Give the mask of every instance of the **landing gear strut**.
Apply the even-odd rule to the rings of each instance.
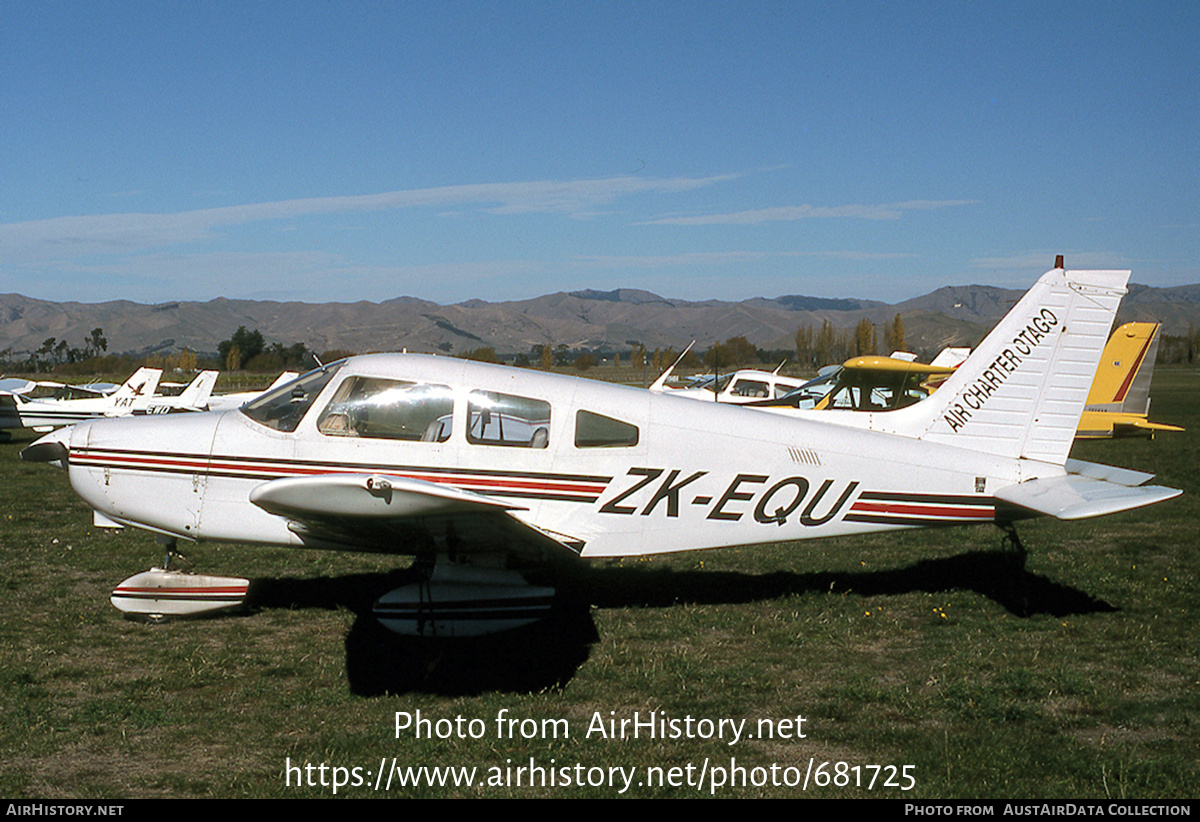
[[[1006,561],[1004,566],[1008,569],[1009,583],[1014,610],[1022,616],[1027,616],[1029,611],[1028,605],[1029,593],[1025,569],[1028,553],[1018,535],[1012,522],[996,523],[1004,533],[1001,543],[1001,553]]]
[[[165,549],[165,554],[162,569],[164,571],[171,570],[170,565],[172,558],[176,558],[181,561],[186,561],[186,557],[177,550],[177,538],[172,536],[158,535],[155,540]]]
[[[1004,523],[997,523],[998,527],[1005,533],[1001,541],[1001,549],[1005,556],[1011,558],[1017,570],[1023,570],[1028,554],[1015,529],[1015,525],[1009,521]]]

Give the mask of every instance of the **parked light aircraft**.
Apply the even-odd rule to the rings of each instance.
[[[778,373],[783,363],[772,372],[754,369],[743,369],[721,375],[714,375],[704,382],[684,388],[671,388],[666,385],[674,369],[674,365],[666,369],[650,387],[651,392],[668,393],[681,398],[699,399],[731,404],[743,404],[765,399],[780,397],[805,385],[805,380],[783,376]]]
[[[161,369],[141,368],[121,386],[106,395],[94,390],[94,395],[76,399],[34,399],[18,394],[0,395],[0,428],[28,428],[41,432],[87,419],[206,410],[218,373],[214,371],[202,371],[179,395],[171,397],[162,396],[155,393],[161,374]],[[86,387],[71,386],[75,390],[89,391]]]
[[[1114,438],[1134,436],[1152,436],[1159,431],[1183,431],[1182,427],[1148,421],[1150,402],[1149,394],[1159,341],[1160,323],[1132,322],[1120,326],[1113,334],[1105,348],[1087,400],[1077,433],[1077,438]]]
[[[0,429],[30,428],[36,431],[42,431],[92,418],[132,413],[136,409],[145,408],[154,394],[161,376],[161,369],[143,368],[139,369],[114,393],[78,399],[44,400],[31,399],[21,394],[0,394]]]
[[[43,438],[23,451],[22,458],[65,465],[73,488],[105,521],[151,530],[165,538],[415,554],[426,577],[380,597],[374,614],[392,630],[419,635],[486,633],[523,624],[547,614],[555,589],[527,583],[522,570],[545,567],[555,556],[620,557],[957,524],[995,523],[1017,542],[1014,522],[1043,514],[1071,521],[1170,500],[1181,491],[1145,484],[1152,475],[1067,459],[1074,432],[1129,272],[1051,270],[1047,272],[931,399],[885,414],[828,411],[803,417],[759,413],[601,382],[435,356],[406,354],[360,356],[323,366],[239,409],[228,412],[85,422]],[[245,580],[208,578],[194,586],[160,571],[149,580],[135,576],[114,594],[114,605],[148,614],[168,612],[169,595],[209,608],[245,594]],[[823,417],[839,413],[862,421],[854,428]]]

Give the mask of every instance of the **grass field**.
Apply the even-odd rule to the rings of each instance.
[[[765,796],[961,798],[1192,798],[1200,793],[1200,373],[1160,368],[1154,384],[1154,419],[1184,425],[1189,431],[1155,440],[1080,443],[1074,456],[1153,472],[1185,496],[1142,511],[1075,523],[1031,521],[1020,531],[1031,556],[1021,571],[1000,550],[1000,532],[991,526],[728,550],[637,561],[594,563],[574,573],[574,596],[558,621],[478,643],[407,644],[375,626],[368,609],[404,559],[207,544],[187,551],[197,570],[251,577],[254,607],[245,615],[153,625],[126,621],[107,602],[116,582],[161,560],[159,546],[146,534],[99,532],[59,471],[17,460],[30,435],[0,446],[0,577],[5,593],[0,635],[0,796],[55,798],[331,796],[336,774],[339,796],[617,796],[633,772],[626,796]],[[474,786],[373,788],[377,772],[395,765],[476,768]],[[630,719],[677,719],[677,738],[605,739],[594,722]],[[396,729],[396,716],[420,711],[423,733]],[[533,758],[539,785],[514,784]],[[729,724],[743,721],[743,736],[730,745]]]

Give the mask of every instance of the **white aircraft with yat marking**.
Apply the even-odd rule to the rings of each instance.
[[[1168,500],[1180,491],[1146,484],[1151,475],[1066,459],[1129,272],[1053,270],[1045,274],[940,390],[920,404],[890,412],[884,431],[826,422],[823,414],[789,417],[581,379],[429,355],[389,354],[354,357],[319,368],[234,411],[86,422],[43,438],[23,452],[23,458],[64,464],[74,488],[104,521],[152,530],[165,538],[414,554],[426,578],[380,597],[374,613],[386,626],[406,634],[463,635],[508,629],[548,614],[554,588],[527,584],[522,572],[551,562],[555,556],[622,557],[957,524],[994,523],[1015,540],[1014,521],[1043,514],[1069,520],[1106,514]],[[119,606],[144,613],[166,612],[153,588],[174,586],[187,607],[219,607],[227,602],[184,580],[128,583]],[[207,585],[244,593],[244,580],[205,578]]]
[[[125,383],[112,393],[75,399],[32,399],[18,393],[0,395],[0,428],[28,428],[38,431],[74,424],[83,420],[108,416],[122,416],[146,409],[154,396],[162,373],[161,369],[144,367],[138,369]]]

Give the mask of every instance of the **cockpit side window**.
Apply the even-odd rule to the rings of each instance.
[[[629,447],[637,445],[639,438],[639,429],[635,425],[585,410],[579,410],[576,415],[575,437],[574,441],[576,448],[621,447]]]
[[[310,372],[255,399],[240,408],[249,418],[269,428],[284,432],[293,432],[319,394],[338,372],[343,363],[339,361]]]
[[[470,393],[468,400],[468,416],[467,441],[475,444],[533,448],[541,449],[548,447],[551,408],[549,403],[540,400],[488,391],[477,390]]]
[[[757,398],[766,398],[770,396],[769,388],[767,383],[762,381],[746,379],[740,379],[735,383],[731,393],[733,396]]]
[[[318,432],[328,436],[356,437],[412,441],[443,442],[450,438],[453,407],[452,391],[448,386],[352,375],[343,382],[317,422]]]

